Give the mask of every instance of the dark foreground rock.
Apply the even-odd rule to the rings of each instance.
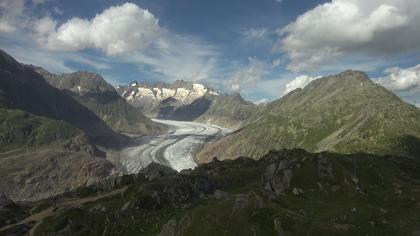
[[[389,156],[383,157],[364,154],[342,155],[328,153],[312,154],[302,150],[282,150],[270,152],[258,161],[246,158],[227,161],[217,161],[197,167],[194,171],[175,173],[155,164],[146,169],[143,174],[117,177],[112,184],[104,184],[108,189],[98,187],[80,190],[58,199],[57,202],[66,202],[68,197],[83,200],[104,194],[108,191],[119,191],[112,195],[97,199],[93,202],[60,209],[34,229],[36,235],[283,235],[411,235],[420,230],[418,215],[420,208],[420,160],[400,157]]]

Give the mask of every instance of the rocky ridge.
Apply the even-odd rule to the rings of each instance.
[[[238,94],[231,95],[219,93],[207,86],[201,84],[179,80],[171,84],[160,83],[150,84],[134,82],[127,86],[121,86],[117,87],[118,93],[131,104],[139,108],[145,114],[151,117],[165,119],[184,121],[194,121],[212,124],[235,129],[240,127],[251,115],[257,108],[257,106],[245,100]]]

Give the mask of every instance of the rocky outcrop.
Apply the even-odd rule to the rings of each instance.
[[[91,196],[81,195],[80,203],[92,198],[97,200],[81,207],[65,208],[57,211],[54,216],[43,219],[43,223],[38,228],[38,233],[48,235],[72,235],[92,232],[92,226],[97,234],[114,235],[130,235],[134,232],[143,235],[308,235],[316,234],[329,235],[363,235],[367,234],[408,235],[419,230],[418,213],[420,205],[416,195],[420,189],[417,184],[420,160],[401,157],[382,157],[365,154],[343,155],[329,153],[315,154],[300,150],[280,150],[271,152],[257,161],[247,158],[240,158],[235,160],[217,161],[198,166],[196,169],[149,180],[141,174],[116,178],[115,190],[109,189],[113,195],[101,192],[101,188],[90,192]],[[353,167],[354,162],[358,167],[358,179],[367,191],[361,196],[350,179],[354,176]],[[74,194],[70,200],[64,197],[57,201],[70,201],[79,195]],[[157,165],[149,167],[154,170],[163,169]],[[404,221],[401,221],[401,212],[404,212]],[[95,198],[102,195],[107,197]]]
[[[279,196],[287,191],[290,187],[293,174],[291,167],[291,163],[285,160],[281,160],[277,165],[273,163],[269,165],[266,169],[266,173],[262,177],[264,185],[264,188],[269,195]]]
[[[150,164],[145,168],[141,170],[140,170],[139,174],[143,175],[150,181],[158,179],[163,177],[175,175],[177,174],[177,171],[174,170],[166,166],[164,166],[154,162],[153,162]]]

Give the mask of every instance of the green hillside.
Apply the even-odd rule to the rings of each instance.
[[[347,71],[337,75],[315,80],[303,89],[296,90],[269,105],[254,117],[254,121],[240,130],[210,145],[198,155],[202,161],[208,161],[215,156],[222,158],[233,158],[243,155],[257,158],[272,149],[285,148],[302,148],[309,151],[319,152],[328,150],[343,153],[365,152],[379,154],[391,154],[413,156],[420,155],[420,109],[403,101],[398,97],[372,81],[363,72]]]

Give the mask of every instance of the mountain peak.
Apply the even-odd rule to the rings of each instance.
[[[338,74],[317,79],[308,84],[304,89],[298,90],[295,94],[312,92],[315,91],[324,95],[330,94],[345,90],[348,93],[353,94],[369,90],[374,89],[379,86],[368,78],[370,77],[365,73],[360,71],[351,70],[347,70],[343,72]]]
[[[63,74],[60,76],[50,79],[50,83],[54,84],[57,88],[58,87],[62,89],[67,89],[74,92],[79,93],[99,92],[101,93],[106,92],[110,92],[115,91],[114,87],[108,83],[106,81],[103,77],[98,74],[90,72],[84,71],[77,71],[79,72],[67,73]]]
[[[14,71],[18,71],[23,69],[23,65],[18,62],[11,56],[4,51],[0,49],[0,69],[3,70],[9,71],[13,70]]]

